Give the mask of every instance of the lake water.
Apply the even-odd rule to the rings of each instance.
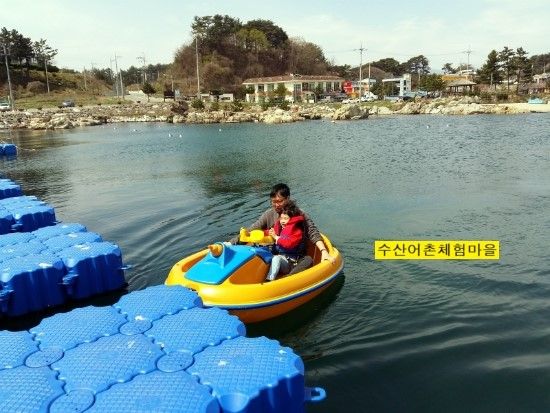
[[[249,328],[250,335],[268,335],[291,347],[305,359],[308,386],[324,386],[329,396],[323,403],[307,407],[312,412],[550,411],[550,116],[542,114],[506,116],[402,116],[336,123],[313,121],[282,125],[245,124],[215,125],[121,124],[59,132],[2,132],[1,139],[18,144],[21,154],[14,160],[0,160],[1,171],[22,185],[25,194],[36,195],[55,207],[58,220],[81,223],[121,247],[125,262],[135,265],[127,275],[130,291],[162,283],[172,265],[178,260],[214,241],[228,239],[269,206],[267,193],[274,182],[288,182],[297,201],[342,252],[345,262],[344,276],[323,297],[282,319]],[[373,242],[378,239],[495,239],[501,242],[500,261],[374,261]]]

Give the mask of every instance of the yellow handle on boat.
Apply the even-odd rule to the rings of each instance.
[[[244,243],[261,244],[273,244],[274,240],[270,235],[264,235],[264,230],[253,230],[249,232],[244,228],[241,228],[240,233],[239,241]]]

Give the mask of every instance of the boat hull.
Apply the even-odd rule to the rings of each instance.
[[[209,250],[204,250],[185,258],[174,265],[165,283],[169,285],[182,285],[196,291],[202,299],[205,306],[210,307],[216,306],[225,309],[236,315],[245,323],[254,323],[270,319],[286,313],[304,304],[320,294],[330,286],[342,271],[343,267],[343,261],[339,251],[333,247],[328,238],[323,236],[325,244],[330,254],[334,259],[334,263],[327,261],[320,261],[320,252],[312,245],[308,245],[308,254],[314,259],[314,265],[310,268],[299,273],[283,277],[270,282],[264,280],[269,266],[259,257],[255,257],[246,263],[227,279],[216,285],[202,283],[186,278],[187,272],[202,259],[206,256]]]

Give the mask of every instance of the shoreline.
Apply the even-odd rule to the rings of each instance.
[[[407,115],[423,114],[438,115],[509,114],[534,113],[550,113],[550,104],[509,103],[489,104],[481,103],[478,97],[463,97],[458,99],[454,98],[412,101],[395,104],[390,108],[384,105],[362,105],[358,104],[344,105],[327,104],[307,105],[292,105],[289,110],[270,108],[264,111],[258,106],[253,106],[239,112],[226,110],[212,111],[204,110],[198,111],[190,110],[183,115],[172,112],[173,102],[128,103],[116,105],[98,105],[69,108],[49,108],[41,110],[35,109],[0,112],[0,130],[21,129],[41,130],[70,129],[81,126],[91,126],[109,123],[140,122],[157,122],[199,124],[218,123],[236,123],[251,122],[271,124],[286,123],[318,119],[326,119],[331,121],[365,119],[372,116]]]

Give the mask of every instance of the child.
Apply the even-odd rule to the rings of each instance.
[[[274,255],[266,279],[270,282],[277,277],[278,273],[285,274],[289,273],[292,267],[303,254],[304,248],[304,218],[294,201],[288,200],[279,215],[279,219],[271,229],[265,231],[266,235],[271,235],[275,241],[274,252],[279,255]]]

